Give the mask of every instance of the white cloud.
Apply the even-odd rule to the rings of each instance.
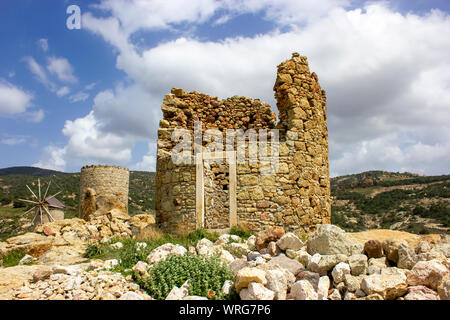
[[[149,171],[153,172],[156,171],[156,154],[157,150],[155,141],[153,141],[148,143],[148,152],[147,154],[143,156],[142,160],[131,167],[131,170],[144,171]]]
[[[35,111],[30,111],[25,114],[25,120],[29,122],[35,123],[39,123],[40,122],[44,119],[45,115],[45,113],[43,109],[39,109]]]
[[[53,82],[49,80],[45,71],[45,69],[40,66],[33,57],[25,57],[24,60],[26,63],[30,71],[34,75],[36,79],[49,89],[49,90],[53,92],[56,90],[56,86]]]
[[[59,97],[61,97],[68,94],[69,92],[70,94],[70,88],[66,86],[61,87],[57,92],[56,90],[56,95]]]
[[[53,146],[49,146],[44,149],[44,154],[42,158],[39,162],[33,164],[32,166],[42,168],[53,170],[61,171],[65,171],[66,163],[65,156],[67,148],[60,148]]]
[[[81,91],[79,92],[77,92],[77,93],[70,96],[69,97],[69,101],[70,103],[81,102],[85,101],[89,98],[89,94],[85,92]]]
[[[66,58],[58,57],[50,57],[48,58],[48,62],[47,69],[48,69],[50,73],[55,74],[60,81],[64,82],[75,83],[77,82],[77,78],[73,75],[73,68],[69,62]]]
[[[33,95],[19,88],[4,80],[0,79],[0,116],[8,116],[23,113],[31,106],[31,102],[33,98]]]
[[[18,145],[26,143],[29,137],[25,136],[11,136],[7,135],[7,136],[1,139],[0,140],[0,144],[3,144],[11,146]]]
[[[308,57],[311,70],[318,74],[321,85],[327,91],[331,173],[340,174],[372,169],[407,170],[432,174],[448,172],[448,144],[450,133],[448,128],[450,93],[448,89],[450,81],[450,17],[441,12],[433,11],[423,16],[396,13],[385,4],[376,3],[361,9],[344,11],[347,1],[302,1],[198,1],[184,10],[173,10],[179,2],[142,1],[126,7],[124,1],[102,1],[101,7],[113,13],[110,17],[96,18],[89,13],[83,15],[84,28],[102,36],[118,53],[116,66],[127,74],[136,84],[100,92],[95,98],[90,120],[100,124],[95,131],[122,137],[126,151],[132,148],[132,142],[144,137],[153,138],[152,132],[156,132],[158,116],[163,95],[173,87],[195,90],[223,98],[237,94],[265,100],[275,108],[272,89],[277,65],[295,50]],[[221,16],[260,12],[269,20],[281,26],[289,26],[286,32],[277,31],[252,37],[239,37],[218,41],[207,41],[186,37],[162,43],[150,49],[137,49],[129,38],[132,33],[142,29],[152,30],[176,28],[184,24],[199,24],[213,18],[215,22],[220,9]],[[154,153],[150,152],[136,166],[149,166]],[[66,131],[68,138],[77,133]],[[79,146],[72,144],[74,152]]]
[[[38,40],[38,44],[43,51],[46,52],[47,52],[49,47],[48,44],[48,39],[44,38],[42,38]]]

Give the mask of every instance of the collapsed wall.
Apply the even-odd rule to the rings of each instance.
[[[117,166],[101,165],[93,165],[89,166],[85,166],[81,169],[80,184],[80,218],[88,220],[90,215],[97,212],[97,215],[104,214],[113,209],[117,209],[127,214],[128,212],[129,173],[129,169]]]
[[[200,227],[211,229],[225,229],[236,223],[251,231],[257,231],[271,225],[281,226],[290,231],[309,231],[317,224],[330,222],[331,205],[328,160],[328,138],[326,120],[326,97],[318,82],[317,76],[309,71],[307,59],[294,53],[292,58],[279,65],[274,89],[280,121],[276,123],[276,115],[268,104],[256,99],[236,96],[223,100],[193,91],[189,92],[175,88],[164,98],[162,106],[163,115],[158,132],[158,144],[156,176],[156,222],[164,229],[172,232],[185,233]],[[227,129],[260,130],[279,129],[279,163],[278,172],[271,175],[263,174],[264,165],[260,162],[252,164],[248,159],[255,154],[249,151],[249,142],[246,141],[245,163],[233,167],[226,161],[219,163],[204,161],[200,173],[194,162],[175,165],[170,154],[179,141],[172,141],[172,133],[177,129],[183,129],[192,134],[195,130],[194,122],[201,122],[201,133],[213,128],[224,134],[225,142]],[[235,196],[235,204],[228,200]],[[268,149],[274,142],[269,139]],[[207,147],[209,143],[203,142],[203,147]],[[236,217],[231,218],[234,209]],[[203,193],[198,192],[200,185]],[[199,201],[205,201],[199,207]]]

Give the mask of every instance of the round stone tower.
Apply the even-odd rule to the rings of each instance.
[[[103,165],[92,165],[81,168],[80,187],[80,218],[88,220],[89,215],[96,213],[100,214],[105,213],[114,208],[122,211],[128,213],[129,172],[129,169],[117,166]]]

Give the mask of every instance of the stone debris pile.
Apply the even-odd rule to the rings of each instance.
[[[172,244],[166,244],[153,250],[148,257],[146,262],[140,262],[132,269],[143,275],[147,274],[148,268],[172,254],[185,254],[218,255],[220,259],[228,264],[234,276],[233,282],[226,281],[221,291],[228,294],[233,288],[242,300],[405,300],[450,300],[450,248],[446,237],[435,243],[421,241],[413,248],[405,241],[391,239],[383,241],[372,239],[363,243],[352,240],[342,229],[332,225],[321,225],[305,242],[292,233],[287,233],[276,227],[270,227],[244,242],[236,236],[222,235],[215,244],[207,239],[200,240],[196,247],[186,248]],[[191,297],[185,287],[180,288],[174,287],[167,298],[180,300],[189,299],[206,299],[206,297]]]
[[[103,262],[94,260],[94,262],[78,266],[42,266],[33,274],[33,278],[22,287],[14,291],[14,299],[17,300],[151,300],[151,298],[136,284],[128,280],[118,273],[113,273],[102,269],[109,268],[114,265],[118,261],[107,261]]]

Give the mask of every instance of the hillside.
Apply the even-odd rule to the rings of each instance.
[[[27,205],[17,199],[22,198],[27,199],[31,199],[31,194],[26,188],[27,184],[33,191],[37,192],[37,179],[39,178],[42,186],[41,189],[44,193],[50,179],[51,183],[48,193],[50,195],[62,191],[57,197],[61,201],[66,205],[65,217],[69,218],[78,216],[79,190],[80,173],[67,173],[30,167],[14,167],[12,168],[0,169],[0,240],[12,235],[24,233],[31,230],[31,225],[32,213],[27,214],[24,218],[19,216],[28,209]],[[130,171],[130,178],[129,201],[129,214],[132,215],[143,213],[152,213],[154,208],[155,178],[155,173],[151,172],[135,171]],[[29,172],[25,175],[23,172]]]
[[[449,233],[450,223],[450,175],[434,176],[421,176],[410,173],[393,173],[381,171],[370,171],[362,173],[332,178],[331,182],[333,199],[332,214],[332,223],[336,224],[349,231],[359,231],[371,228],[380,228],[400,230],[416,233]]]
[[[331,190],[333,198],[332,215],[332,222],[348,231],[362,231],[368,229],[381,228],[408,231],[414,233],[449,233],[450,223],[450,175],[436,176],[421,176],[411,173],[395,173],[380,171],[371,171],[362,173],[331,178]],[[56,197],[67,205],[66,217],[75,217],[78,213],[79,173],[66,173],[30,167],[14,167],[0,170],[0,240],[14,234],[20,234],[31,230],[31,213],[22,218],[18,217],[28,208],[17,198],[30,198],[30,194],[26,189],[26,184],[36,191],[38,176],[45,189],[51,179],[50,195],[62,190],[62,194]],[[154,208],[155,178],[155,172],[130,171],[129,210],[130,215],[142,213],[152,213]]]

